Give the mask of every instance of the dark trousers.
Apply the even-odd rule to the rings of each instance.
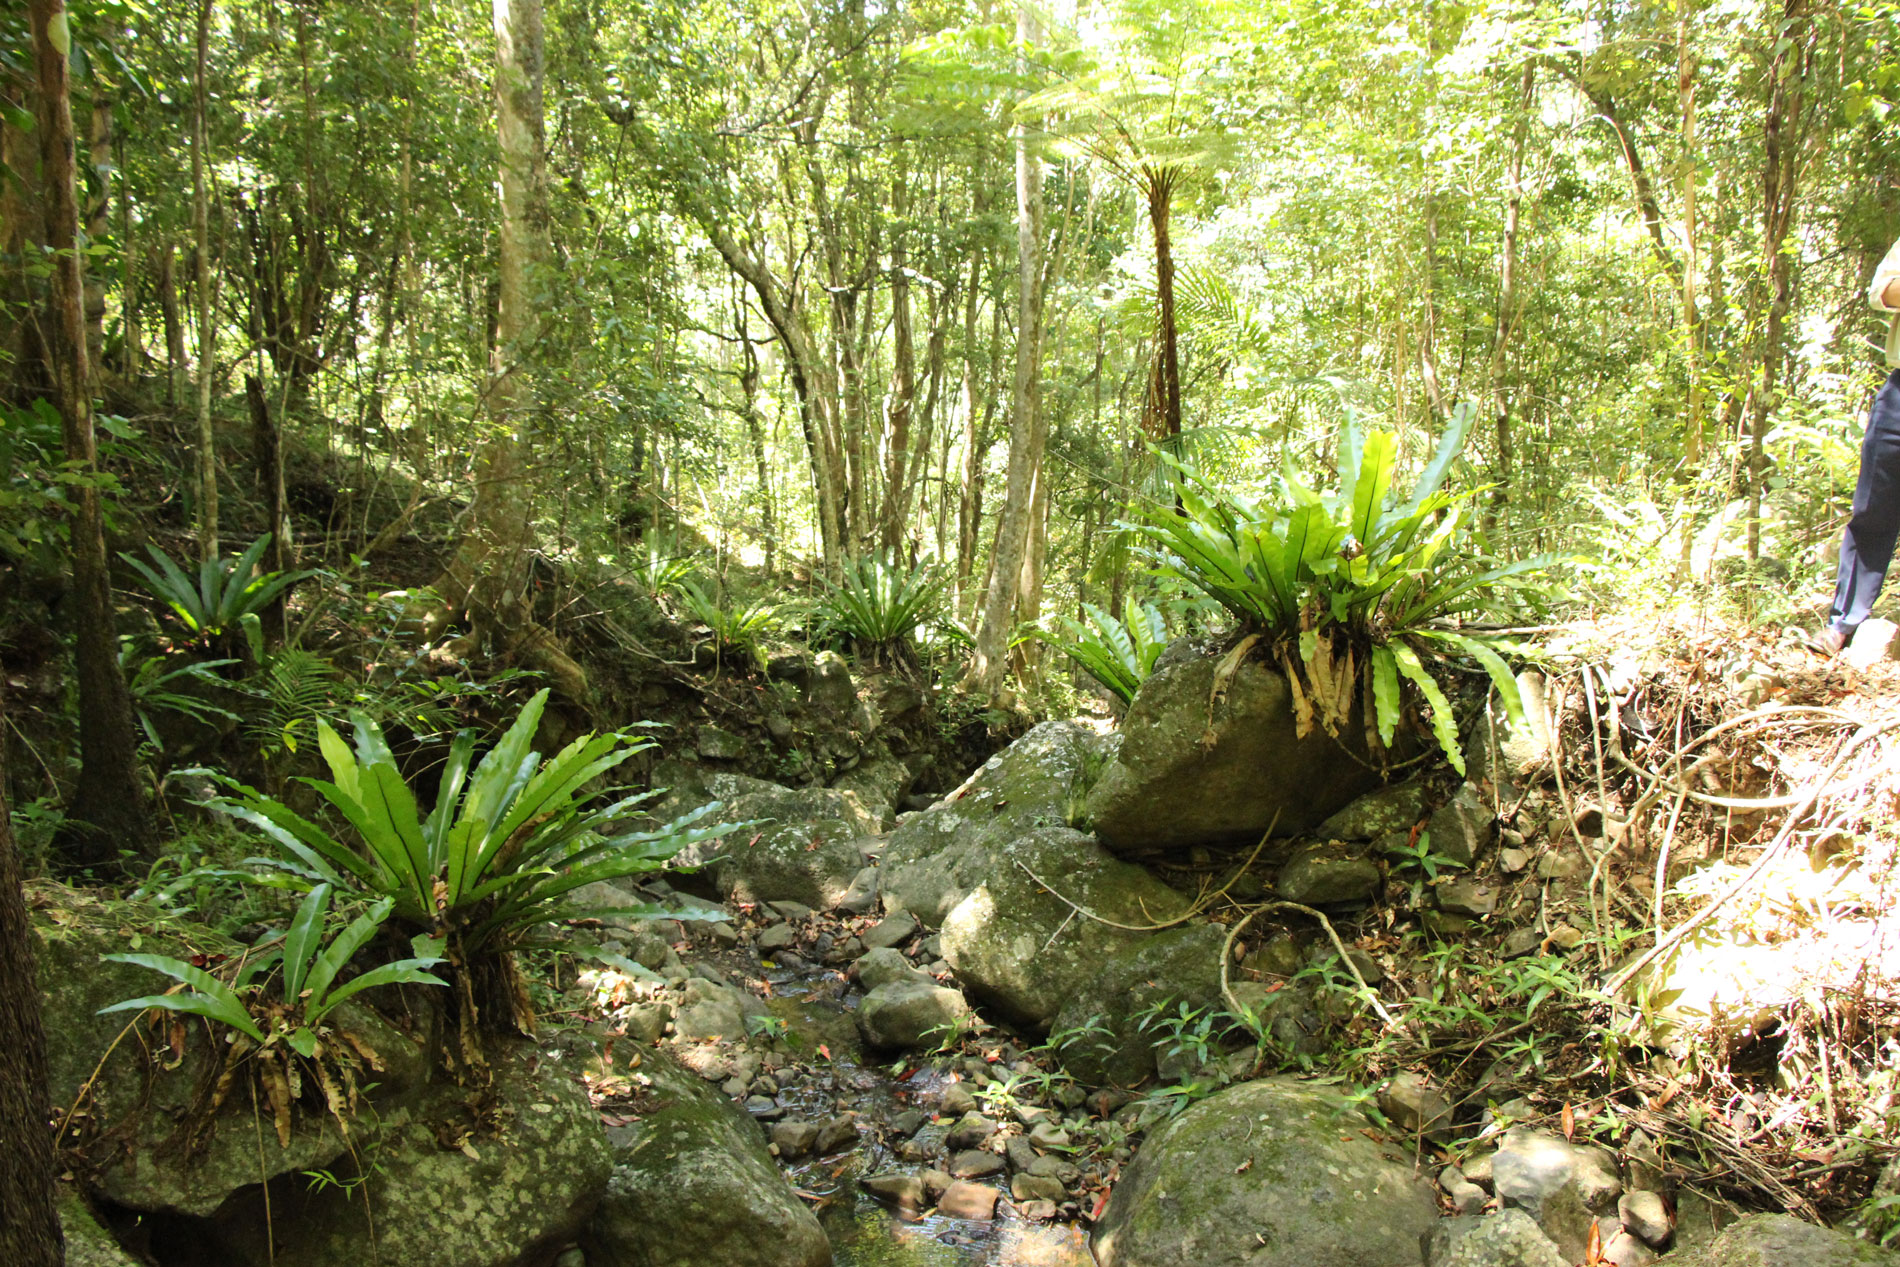
[[[1894,370],[1874,399],[1862,447],[1859,472],[1850,518],[1841,545],[1836,594],[1830,612],[1830,626],[1850,633],[1869,617],[1879,595],[1900,534],[1900,370]]]

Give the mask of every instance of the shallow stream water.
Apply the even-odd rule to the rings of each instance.
[[[807,1077],[783,1088],[778,1100],[791,1116],[820,1119],[842,1112],[856,1112],[862,1127],[859,1146],[847,1152],[791,1164],[786,1171],[815,1211],[833,1247],[836,1267],[1093,1267],[1086,1228],[1063,1223],[1036,1223],[1021,1218],[1004,1185],[994,1220],[903,1215],[876,1200],[858,1184],[865,1176],[922,1171],[926,1164],[897,1159],[887,1123],[907,1108],[931,1109],[945,1082],[933,1069],[882,1066],[869,1062],[859,1050],[851,1014],[857,995],[840,997],[808,976],[782,971],[768,974],[776,990],[772,1008],[806,1044],[825,1043],[833,1058]],[[918,1137],[946,1130],[947,1125],[925,1126]]]

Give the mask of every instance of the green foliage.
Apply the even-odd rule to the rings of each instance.
[[[936,621],[949,578],[929,561],[910,569],[896,568],[876,558],[864,558],[845,566],[840,584],[830,587],[816,610],[822,627],[852,640],[860,649],[874,653],[908,647],[918,627]]]
[[[163,955],[132,953],[104,956],[107,962],[124,962],[158,971],[189,987],[184,991],[130,999],[99,1009],[103,1013],[154,1008],[202,1017],[220,1023],[266,1048],[280,1039],[306,1058],[317,1055],[320,1026],[337,1007],[361,991],[388,984],[447,984],[425,970],[441,962],[440,946],[418,938],[415,956],[383,964],[339,985],[337,978],[386,921],[393,904],[388,898],[376,903],[326,940],[332,886],[320,883],[307,894],[290,923],[281,947],[256,956],[246,955],[230,985],[203,968]],[[252,1004],[272,968],[282,970],[278,991],[282,1006],[270,1009]]]
[[[736,602],[729,606],[720,602],[713,587],[699,579],[684,579],[677,584],[676,592],[688,611],[697,622],[709,630],[720,655],[740,654],[756,663],[761,657],[761,641],[782,627],[786,618],[781,607],[759,600]]]
[[[1522,712],[1512,673],[1493,647],[1441,625],[1495,607],[1559,561],[1553,554],[1502,564],[1478,551],[1467,522],[1481,487],[1451,494],[1444,487],[1476,416],[1472,406],[1458,407],[1430,459],[1408,490],[1397,482],[1398,443],[1392,431],[1363,431],[1351,413],[1338,442],[1335,487],[1327,494],[1305,485],[1288,464],[1276,480],[1272,496],[1256,499],[1220,488],[1187,462],[1164,453],[1158,455],[1173,471],[1178,505],[1153,505],[1130,527],[1146,541],[1161,573],[1202,590],[1250,630],[1274,641],[1289,678],[1302,731],[1316,724],[1337,736],[1353,711],[1369,697],[1368,737],[1389,746],[1401,717],[1400,677],[1411,683],[1429,707],[1432,729],[1452,766],[1464,770],[1451,705],[1420,657],[1420,650],[1471,658],[1492,678],[1514,715]]]
[[[244,685],[258,704],[245,719],[245,740],[266,758],[296,751],[313,736],[322,716],[336,705],[348,689],[348,682],[334,664],[320,656],[300,648],[285,648],[267,656],[259,672]]]
[[[474,732],[458,733],[441,772],[435,804],[423,814],[377,724],[361,712],[353,714],[354,747],[323,722],[317,739],[332,779],[304,779],[352,828],[347,843],[275,799],[230,781],[234,794],[218,802],[225,811],[265,832],[290,855],[276,865],[304,880],[386,897],[403,924],[447,938],[466,956],[507,952],[536,927],[557,920],[602,915],[681,918],[681,914],[648,905],[577,909],[568,896],[585,885],[660,870],[684,846],[721,837],[736,824],[701,825],[720,808],[715,802],[654,830],[607,836],[609,827],[657,793],[635,794],[589,809],[586,786],[647,747],[617,734],[584,734],[546,761],[531,747],[549,692],[535,694],[490,752],[476,762]]]
[[[1411,899],[1414,906],[1418,905],[1425,888],[1438,879],[1441,870],[1451,868],[1464,869],[1464,865],[1449,857],[1432,851],[1429,831],[1422,831],[1413,844],[1389,846],[1385,851],[1394,857],[1393,867],[1400,872],[1416,872],[1411,878]]]
[[[155,721],[156,714],[168,712],[181,716],[203,727],[213,727],[219,722],[238,722],[238,715],[206,698],[209,692],[228,690],[231,685],[218,676],[217,669],[237,663],[230,659],[188,662],[173,668],[164,656],[141,656],[127,643],[121,645],[120,662],[139,726],[153,749],[162,751],[165,745]]]
[[[167,608],[174,621],[185,631],[187,642],[207,643],[242,629],[254,652],[261,650],[260,613],[295,584],[317,573],[309,570],[289,573],[255,572],[272,538],[267,532],[237,556],[202,560],[195,580],[155,545],[146,547],[153,561],[150,565],[127,553],[119,556],[138,573],[146,589]]]
[[[1087,624],[1061,614],[1055,617],[1064,632],[1060,637],[1039,629],[1037,636],[1069,657],[1126,704],[1130,703],[1167,645],[1167,629],[1162,615],[1154,605],[1138,603],[1132,595],[1125,599],[1121,620],[1092,604],[1083,604]]]
[[[656,598],[676,591],[693,573],[696,565],[690,552],[681,548],[674,542],[663,540],[650,540],[630,568],[648,595]]]

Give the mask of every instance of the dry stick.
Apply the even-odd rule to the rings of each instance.
[[[1655,935],[1659,940],[1664,934],[1664,903],[1668,861],[1682,811],[1688,798],[1679,795],[1659,846],[1653,885],[1653,918]]]
[[[1255,907],[1244,915],[1230,930],[1224,942],[1221,954],[1221,994],[1229,1008],[1237,1015],[1245,1015],[1245,1010],[1231,990],[1229,970],[1234,945],[1241,933],[1256,916],[1271,910],[1291,910],[1310,916],[1320,922],[1339,955],[1340,960],[1388,1028],[1397,1028],[1399,1023],[1363,978],[1330,921],[1323,913],[1310,907],[1291,902],[1273,901]]]
[[[1866,744],[1900,727],[1900,712],[1881,721],[1867,723],[1851,737],[1820,778],[1811,782],[1800,803],[1789,813],[1776,837],[1748,870],[1725,890],[1605,983],[1604,992],[1613,996],[1647,965],[1682,942],[1727,903],[1750,887],[1780,854],[1809,810],[1829,788],[1835,776],[1853,753]]]
[[[1140,925],[1124,923],[1109,919],[1069,898],[1019,860],[1017,864],[1036,884],[1067,905],[1075,912],[1104,925],[1125,931],[1144,932],[1158,931],[1183,924],[1203,913],[1226,893],[1251,866],[1270,838],[1280,816],[1277,810],[1274,818],[1249,857],[1218,890],[1202,899],[1197,899],[1182,916],[1162,922]],[[1066,918],[1063,927],[1069,922]]]

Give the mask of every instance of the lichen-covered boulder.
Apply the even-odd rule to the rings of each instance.
[[[273,1189],[271,1212],[278,1267],[356,1267],[373,1259],[413,1267],[501,1267],[548,1258],[576,1236],[600,1203],[613,1167],[613,1151],[575,1071],[550,1053],[527,1045],[492,1052],[493,1082],[480,1097],[452,1084],[438,1084],[386,1116],[379,1145],[360,1154],[370,1178],[354,1193],[339,1185],[291,1185]],[[234,1245],[265,1228],[262,1206],[253,1199],[221,1211],[220,1221]],[[258,1246],[237,1261],[263,1262],[267,1257]],[[338,1169],[346,1181],[355,1170]]]
[[[831,910],[845,898],[865,860],[856,842],[878,830],[879,822],[851,792],[828,788],[800,789],[773,787],[743,794],[726,803],[720,818],[731,822],[756,821],[757,826],[732,833],[708,848],[716,855],[711,872],[721,893],[741,902],[796,901],[820,910]]]
[[[1064,1067],[1083,1083],[1131,1086],[1156,1072],[1158,1044],[1165,1043],[1166,1031],[1142,1025],[1159,1008],[1172,1014],[1182,1003],[1194,1010],[1221,1010],[1220,961],[1226,930],[1216,924],[1190,923],[1142,937],[1110,954],[1095,978],[1065,1001],[1050,1027],[1052,1036],[1066,1039],[1060,1053]]]
[[[101,1226],[74,1189],[62,1182],[58,1194],[58,1211],[64,1239],[65,1267],[137,1267],[137,1261],[122,1248],[114,1237]]]
[[[1830,1229],[1810,1224],[1785,1214],[1756,1214],[1742,1218],[1716,1235],[1706,1246],[1669,1255],[1664,1261],[1678,1267],[1825,1267],[1894,1267],[1900,1263],[1900,1255]]]
[[[131,1210],[208,1217],[240,1188],[280,1176],[332,1167],[350,1145],[329,1115],[301,1109],[293,1116],[289,1147],[280,1147],[273,1133],[260,1150],[250,1101],[240,1086],[208,1124],[199,1120],[201,1090],[216,1071],[206,1026],[180,1018],[157,1046],[148,1041],[114,1042],[124,1029],[148,1023],[130,1013],[99,1014],[100,1008],[170,988],[170,979],[138,965],[104,962],[103,955],[136,951],[187,959],[197,954],[237,956],[246,948],[207,929],[140,906],[49,883],[32,886],[36,966],[48,1043],[49,1094],[60,1112],[86,1095],[85,1110],[99,1130],[120,1132],[125,1147],[98,1150],[87,1184],[89,1192]],[[371,1101],[379,1106],[422,1084],[427,1065],[418,1040],[397,1030],[361,999],[344,1003],[333,1019],[382,1065],[365,1073],[377,1085]],[[375,1132],[373,1113],[356,1130],[362,1142]]]
[[[772,1161],[759,1128],[729,1101],[661,1050],[643,1053],[641,1073],[649,1082],[652,1108],[627,1126],[612,1128],[613,1172],[598,1208],[580,1237],[590,1267],[829,1267],[831,1249],[817,1221]]]
[[[885,1050],[901,1050],[935,1045],[957,1038],[968,1026],[971,1011],[962,993],[927,978],[895,980],[869,991],[853,1015],[860,1033],[869,1047]]]
[[[1361,1130],[1366,1121],[1337,1091],[1281,1077],[1237,1084],[1191,1107],[1151,1135],[1112,1193],[1090,1242],[1101,1267],[1417,1267],[1422,1239],[1438,1217],[1431,1184],[1414,1176],[1411,1160],[1395,1147],[1376,1143]]]
[[[991,851],[1027,831],[1077,822],[1090,781],[1105,766],[1114,741],[1066,721],[1039,724],[1003,751],[992,757],[956,798],[924,810],[897,827],[880,859],[881,887],[887,909],[905,909],[932,928],[941,926],[951,910],[991,874]]]
[[[989,876],[950,911],[941,930],[942,953],[971,998],[995,1010],[1012,1024],[1040,1031],[1095,980],[1115,954],[1149,935],[1116,927],[1077,912],[1078,905],[1109,921],[1131,925],[1156,924],[1185,914],[1189,901],[1144,869],[1112,857],[1088,835],[1056,825],[1035,830],[992,848]]]
[[[1089,794],[1086,810],[1102,843],[1119,852],[1142,849],[1183,849],[1200,844],[1254,844],[1272,826],[1279,835],[1304,833],[1381,781],[1366,762],[1340,750],[1363,730],[1355,712],[1338,740],[1316,729],[1303,738],[1297,734],[1291,696],[1284,676],[1257,662],[1242,663],[1220,697],[1214,698],[1216,659],[1196,656],[1158,669],[1141,687],[1123,722],[1120,752]]]

